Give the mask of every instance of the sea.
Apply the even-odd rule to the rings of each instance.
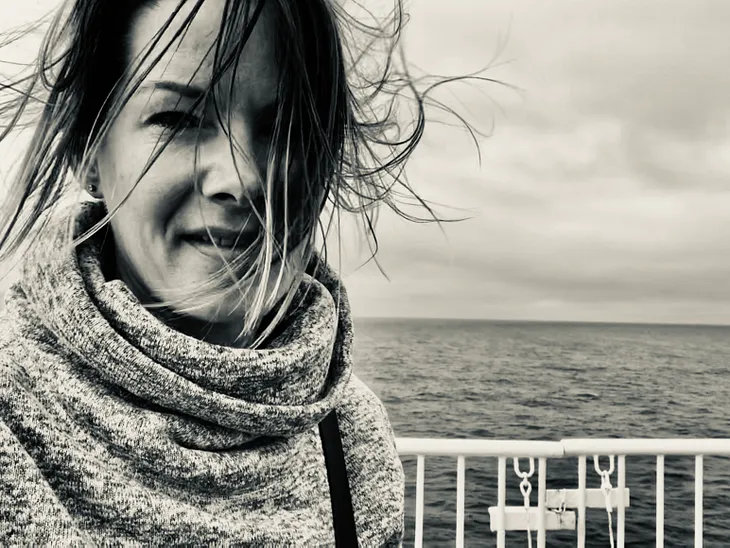
[[[687,438],[690,447],[692,438],[730,438],[730,327],[629,324],[564,323],[415,319],[356,319],[355,324],[355,373],[382,399],[397,436],[474,439],[558,440],[569,437],[602,437]],[[454,546],[456,535],[456,457],[426,457],[425,466],[424,546]],[[668,456],[665,460],[665,547],[694,546],[694,458]],[[497,505],[497,458],[466,458],[465,546],[496,547],[496,534],[490,531],[488,507]],[[630,507],[626,509],[626,547],[655,546],[656,457],[626,457],[626,479],[630,492]],[[704,547],[730,547],[730,458],[704,457]],[[416,456],[403,456],[402,460],[406,476],[406,525],[404,547],[413,546],[415,531]],[[577,458],[548,460],[548,489],[578,488]],[[586,546],[610,547],[609,517],[605,509],[587,510]],[[519,481],[508,459],[507,505],[524,506]],[[547,546],[560,548],[576,545],[576,531],[547,531]],[[507,532],[507,546],[528,547],[527,532]],[[588,488],[600,488],[600,478],[588,458]],[[537,505],[536,470],[531,505]],[[521,469],[527,470],[528,460],[520,459]],[[603,457],[601,467],[606,468],[609,460]],[[612,517],[615,538],[616,513]],[[616,471],[610,478],[616,486]]]

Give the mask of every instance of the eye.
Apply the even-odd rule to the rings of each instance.
[[[196,129],[201,127],[201,119],[188,112],[182,111],[166,111],[152,115],[147,121],[147,125],[154,125],[173,130],[178,129],[182,130],[189,129]]]

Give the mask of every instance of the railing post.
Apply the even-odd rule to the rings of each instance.
[[[498,505],[501,523],[506,524],[505,514],[506,500],[506,457],[498,457]],[[506,533],[503,527],[502,530],[497,532],[497,548],[505,548]]]
[[[537,540],[538,548],[545,548],[546,542],[545,506],[546,492],[547,458],[539,458],[538,475],[538,521]]]
[[[464,516],[465,494],[465,458],[463,455],[459,455],[457,459],[457,520],[456,543],[456,548],[463,548],[464,544]]]
[[[663,548],[664,544],[664,455],[657,455],[656,474],[656,548]]]
[[[585,540],[586,532],[585,528],[586,516],[586,456],[582,454],[579,458],[579,468],[578,473],[579,487],[578,521],[577,528],[577,544],[578,548],[585,548]]]
[[[624,548],[625,542],[625,507],[622,499],[621,502],[618,506],[617,527],[617,548]],[[626,487],[626,476],[625,461],[626,459],[624,455],[618,455],[618,486],[619,492],[623,494],[624,490]]]
[[[703,455],[697,455],[695,459],[695,542],[694,540],[695,546],[701,548],[703,544]]]
[[[415,535],[415,548],[422,548],[423,538],[424,503],[424,477],[425,459],[424,455],[418,455],[417,460],[417,475],[416,498],[416,512]]]

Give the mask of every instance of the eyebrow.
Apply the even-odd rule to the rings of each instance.
[[[206,92],[204,88],[198,86],[171,81],[157,81],[155,82],[142,85],[139,90],[149,89],[162,90],[172,92],[178,94],[183,97],[194,99],[198,99],[203,96]],[[259,116],[276,116],[280,103],[280,99],[276,98],[258,107]]]
[[[152,84],[148,84],[142,88],[151,88],[174,92],[186,98],[197,99],[204,95],[205,91],[200,87],[169,81],[159,81]]]

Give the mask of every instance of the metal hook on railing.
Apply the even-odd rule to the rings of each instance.
[[[599,487],[603,490],[606,503],[606,509],[609,514],[613,513],[612,512],[612,505],[610,499],[612,488],[608,471],[602,471],[601,474],[601,487]]]
[[[599,455],[594,455],[593,459],[594,461],[594,468],[597,474],[602,475],[603,471],[599,465]],[[614,469],[615,459],[615,455],[609,455],[609,468],[607,472],[609,475],[613,473]]]
[[[527,473],[522,473],[521,478],[522,476],[522,480],[520,483],[520,490],[523,496],[526,500],[526,505],[529,506],[529,498],[531,493],[532,487],[530,482],[528,478],[529,477]]]
[[[529,478],[534,474],[535,469],[534,458],[532,457],[529,458],[529,472],[521,472],[519,465],[519,459],[515,457],[513,460],[513,467],[516,475],[523,479],[520,483],[520,490],[523,496],[526,521],[526,528],[528,543],[528,548],[532,548],[532,539],[530,525],[530,515],[529,511],[530,507],[530,496],[532,488]]]
[[[609,456],[610,462],[608,471],[601,469],[599,465],[599,456],[594,454],[594,467],[596,471],[601,477],[601,490],[603,490],[606,509],[608,516],[609,528],[610,544],[611,548],[614,548],[614,543],[612,519],[612,507],[611,498],[612,486],[610,480],[610,476],[614,470],[614,455]]]
[[[561,515],[566,511],[566,502],[567,504],[566,497],[566,489],[564,488],[560,490],[560,502],[558,508],[554,510],[555,513]]]
[[[513,465],[515,473],[519,477],[523,477],[523,474],[526,474],[527,477],[531,477],[534,474],[535,468],[534,458],[532,457],[528,458],[529,464],[529,473],[524,473],[520,471],[519,463],[519,459],[515,457],[513,460]]]
[[[521,478],[520,489],[524,499],[525,508],[529,508],[529,499],[532,488],[529,478],[534,474],[535,469],[534,458],[530,457],[529,459],[529,472],[523,472],[520,470],[518,458],[513,458],[513,465],[516,475]]]

